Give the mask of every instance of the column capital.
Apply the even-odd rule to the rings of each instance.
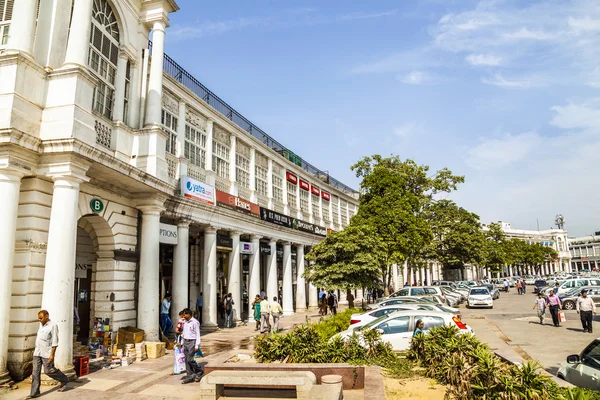
[[[250,235],[250,240],[253,241],[259,241],[262,237],[261,235],[253,234]]]
[[[161,195],[157,195],[151,196],[145,195],[147,196],[135,198],[133,202],[134,207],[138,209],[147,215],[155,214],[157,213],[159,214],[166,209],[165,208],[164,204],[166,200],[166,196]]]
[[[276,244],[277,243],[277,239],[271,238],[269,240],[269,244],[272,245]]]
[[[232,230],[233,231],[229,231],[229,234],[232,239],[235,235],[236,236],[239,238],[239,237],[241,234],[241,232],[240,231]]]
[[[191,221],[189,220],[185,220],[185,219],[183,220],[179,220],[177,223],[177,227],[180,228],[184,228],[189,229],[189,228]]]
[[[64,160],[57,162],[50,162],[42,166],[39,170],[39,172],[50,178],[55,182],[60,180],[80,184],[78,183],[87,182],[91,179],[86,174],[91,164],[87,162],[82,162],[79,160],[75,161],[71,160]]]
[[[217,228],[212,226],[209,226],[204,229],[204,234],[212,234],[216,235],[217,233]]]
[[[20,182],[20,181],[25,174],[22,171],[11,168],[0,168],[0,182],[12,182],[16,183]]]
[[[282,245],[287,247],[291,247],[291,244],[293,244],[289,241],[282,241]]]

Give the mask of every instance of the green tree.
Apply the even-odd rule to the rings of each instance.
[[[379,279],[382,269],[386,269],[384,248],[372,229],[352,223],[343,230],[338,232],[330,232],[325,239],[313,247],[311,251],[306,255],[306,259],[315,263],[303,275],[316,286],[331,289],[360,289],[364,287],[370,287]]]
[[[433,203],[429,209],[429,220],[433,235],[433,240],[430,247],[431,251],[430,258],[437,260],[447,269],[463,268],[466,264],[481,265],[485,258],[486,240],[479,221],[479,216],[460,207],[450,200],[441,200]]]
[[[488,230],[485,231],[486,242],[485,251],[485,265],[489,268],[490,272],[501,272],[503,266],[507,264],[507,261],[510,261],[507,252],[506,237],[500,225],[496,223],[492,223],[488,225]]]
[[[408,261],[409,266],[423,264],[424,251],[433,239],[432,231],[426,216],[427,210],[436,194],[455,190],[458,184],[464,182],[464,177],[453,175],[448,169],[443,169],[432,175],[429,174],[429,167],[425,165],[418,165],[412,160],[403,161],[397,156],[383,157],[379,155],[364,158],[351,167],[361,181],[361,197],[358,212],[352,221],[358,225],[371,228],[382,244],[385,256],[385,267],[382,271],[382,278],[386,295],[391,282],[391,265]]]

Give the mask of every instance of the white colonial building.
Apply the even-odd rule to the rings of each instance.
[[[56,363],[61,370],[72,371],[74,307],[82,320],[78,338],[83,341],[129,325],[144,329],[147,341],[159,339],[159,303],[166,291],[173,292],[172,318],[184,307],[193,306],[200,292],[204,293],[203,326],[209,329],[218,326],[217,294],[233,293],[235,319],[243,319],[249,311],[248,299],[264,289],[270,297],[282,293],[285,314],[317,305],[317,290],[302,279],[305,251],[324,237],[328,229],[341,230],[357,211],[358,193],[300,158],[239,114],[163,53],[169,13],[179,10],[173,0],[0,0],[0,287],[0,383],[29,375],[40,307],[48,310],[61,331]]]
[[[570,238],[568,240],[568,247],[572,258],[571,263],[571,270],[576,271],[587,270],[591,271],[600,269],[600,232],[595,232],[593,235]]]

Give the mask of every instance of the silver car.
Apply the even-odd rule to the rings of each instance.
[[[600,390],[600,337],[593,341],[579,354],[569,355],[565,363],[562,364],[557,373],[558,377],[574,385],[595,390]]]

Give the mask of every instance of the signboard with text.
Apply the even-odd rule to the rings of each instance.
[[[236,196],[234,196],[222,191],[216,190],[216,199],[217,205],[241,212],[257,216],[260,216],[260,207],[256,204],[249,201]]]
[[[329,193],[322,190],[321,192],[321,196],[323,200],[330,201],[331,198]]]
[[[177,226],[163,223],[160,223],[159,228],[159,243],[174,245],[177,245],[178,241],[177,232]]]
[[[183,196],[192,199],[200,201],[212,205],[216,204],[214,199],[215,191],[213,186],[207,184],[186,176],[182,176],[181,181],[181,192]]]
[[[311,185],[311,193],[317,196],[321,195],[320,194],[320,189],[317,187],[313,185]]]
[[[298,183],[298,179],[297,176],[292,173],[288,171],[286,171],[286,180],[291,183],[295,185],[299,184]]]
[[[261,219],[268,222],[290,228],[292,227],[292,218],[288,216],[268,209],[260,206],[260,211]]]
[[[298,230],[314,234],[321,236],[326,236],[327,234],[327,229],[323,227],[296,219],[294,219],[293,222],[293,227]]]
[[[306,191],[309,191],[310,189],[310,184],[306,181],[302,179],[300,179],[299,182],[300,188]]]

